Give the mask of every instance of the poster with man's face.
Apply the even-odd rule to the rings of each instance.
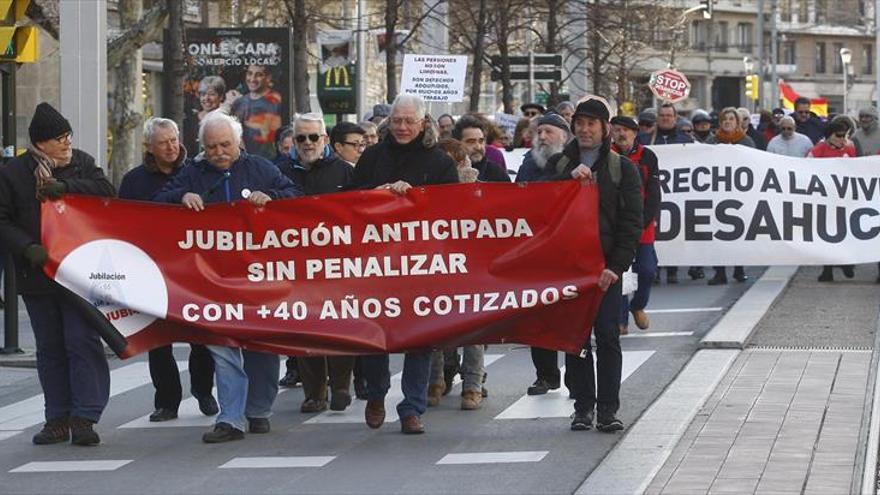
[[[290,61],[291,31],[286,28],[234,29],[196,28],[186,30],[185,46],[188,73],[184,84],[185,112],[183,141],[191,157],[199,152],[198,126],[209,112],[218,110],[226,112],[238,119],[243,127],[243,146],[248,152],[273,160],[277,154],[275,143],[276,132],[290,121],[290,104],[291,98]]]

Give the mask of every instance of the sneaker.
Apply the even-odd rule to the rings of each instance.
[[[550,390],[554,390],[559,388],[559,383],[552,384],[544,379],[537,379],[527,390],[527,395],[542,395],[546,394]]]
[[[154,411],[149,417],[149,422],[163,422],[175,419],[178,417],[178,412],[175,410],[167,408],[159,408]]]
[[[204,443],[221,443],[238,440],[242,440],[244,437],[244,432],[234,427],[230,423],[220,422],[215,425],[213,430],[204,434],[202,438]]]
[[[624,429],[623,423],[612,414],[600,414],[597,419],[596,426],[597,430],[605,433],[620,431]]]
[[[638,328],[644,330],[649,328],[650,322],[644,310],[640,309],[641,310],[633,310],[631,313],[633,317],[635,323]]]
[[[300,408],[301,413],[315,413],[324,411],[327,409],[328,405],[326,400],[306,399],[302,404]]]
[[[854,266],[852,265],[844,265],[840,268],[842,268],[843,273],[846,278],[851,279],[854,277]]]
[[[401,429],[402,433],[407,434],[421,434],[425,432],[424,424],[421,421],[419,415],[412,415],[401,419]]]
[[[586,431],[592,429],[593,420],[593,416],[592,411],[587,411],[581,412],[575,411],[572,420],[570,428],[574,431]]]
[[[384,423],[386,412],[385,414],[384,399],[380,399],[378,400],[368,400],[366,405],[364,414],[365,416],[365,421],[368,426],[373,429],[379,429]]]
[[[331,399],[329,405],[329,409],[333,411],[343,411],[351,404],[352,400],[350,393],[346,390],[337,390],[332,393]]]
[[[209,394],[202,397],[197,397],[198,405],[200,412],[206,416],[211,416],[215,415],[219,413],[219,408],[218,404],[213,395]]]
[[[295,370],[288,370],[284,376],[279,381],[279,386],[286,388],[292,388],[296,386],[296,384],[301,382],[298,371],[294,369]]]
[[[268,418],[254,418],[248,417],[248,433],[261,434],[269,433],[270,429],[270,423]]]
[[[461,398],[461,410],[477,410],[481,408],[482,404],[483,397],[481,391],[472,390],[468,390],[463,392]]]
[[[624,324],[620,324],[618,325],[619,331],[619,335],[627,335],[628,333],[628,325]]]
[[[70,427],[68,417],[48,420],[40,431],[33,436],[32,440],[35,445],[45,445],[66,442],[70,439]]]
[[[833,282],[833,275],[831,267],[827,266],[826,265],[817,280],[820,282]]]
[[[93,426],[94,422],[85,418],[75,417],[70,418],[71,442],[73,445],[84,446],[89,446],[98,445],[100,442],[100,436],[94,431]]]
[[[430,384],[428,388],[427,397],[427,406],[432,407],[439,405],[441,399],[446,389],[445,383],[440,383],[438,384]]]

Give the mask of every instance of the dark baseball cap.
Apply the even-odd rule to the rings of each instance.
[[[586,117],[595,118],[605,122],[608,122],[610,118],[610,113],[607,105],[597,98],[588,98],[577,105],[575,112],[572,118],[573,120],[579,117]]]

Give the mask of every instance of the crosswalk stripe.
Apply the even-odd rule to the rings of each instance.
[[[19,431],[44,422],[44,397],[42,393],[24,400],[0,408],[0,431]],[[110,371],[110,398],[137,388],[151,382],[148,366],[148,362],[138,362]],[[178,361],[178,367],[182,370],[188,369],[188,363],[184,361]]]
[[[34,473],[57,472],[80,472],[103,471],[113,471],[134,461],[132,460],[88,460],[84,461],[52,461],[30,462],[9,471],[11,473]]]
[[[473,453],[463,453],[447,454],[435,464],[439,465],[485,464],[512,463],[540,462],[550,451],[518,451],[516,452],[495,452]]]
[[[692,308],[682,308],[660,309],[646,309],[645,312],[649,314],[674,314],[681,313],[704,312],[719,312],[725,309],[722,307],[696,307]]]
[[[335,456],[279,456],[275,457],[237,457],[220,466],[219,469],[247,468],[251,469],[262,468],[294,468],[321,467],[329,463],[335,459]]]
[[[304,422],[304,424],[329,424],[352,423],[364,423],[364,412],[366,405],[366,401],[356,400],[344,411],[325,411]],[[386,409],[386,423],[393,422],[398,420],[398,415],[396,409],[396,404],[403,399],[403,394],[400,387],[402,373],[397,373],[391,377],[391,387],[385,399]],[[487,367],[505,355],[501,354],[486,354],[484,357],[484,367]],[[455,386],[462,382],[458,374],[453,382]]]
[[[495,417],[494,419],[529,419],[563,417],[569,417],[573,411],[573,402],[569,397],[569,390],[562,384],[561,388],[551,391],[546,394],[533,396],[525,395]],[[625,381],[628,377],[653,355],[655,351],[624,351],[621,378],[621,382]],[[559,372],[564,375],[564,366]]]

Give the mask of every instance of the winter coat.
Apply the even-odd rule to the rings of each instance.
[[[172,170],[169,174],[164,173],[159,169],[154,155],[148,152],[144,152],[144,160],[142,164],[126,173],[123,177],[118,192],[118,197],[122,199],[149,201],[172,179],[180,172],[186,162],[187,155],[184,146],[180,144],[180,152]]]
[[[665,132],[657,128],[653,133],[642,133],[637,136],[637,143],[645,146],[652,145],[693,143],[693,138],[683,133],[679,132],[677,128],[672,129],[671,131]]]
[[[351,184],[354,173],[354,168],[343,160],[334,155],[319,159],[308,169],[292,158],[279,165],[281,172],[299,187],[305,195],[311,195],[331,193],[345,190]]]
[[[15,261],[18,293],[25,295],[50,294],[54,293],[53,285],[40,268],[34,268],[22,257],[24,249],[33,244],[40,244],[41,237],[40,201],[36,199],[36,180],[34,174],[36,163],[32,155],[28,152],[14,159],[5,166],[0,166],[0,242],[5,250],[13,255]],[[115,189],[105,176],[102,169],[96,165],[94,158],[81,150],[74,149],[71,162],[68,166],[52,169],[53,177],[66,184],[68,193],[110,197],[115,196]]]
[[[353,187],[359,189],[373,189],[379,186],[401,180],[413,186],[454,183],[458,183],[458,174],[453,159],[436,145],[427,147],[422,134],[409,143],[402,145],[397,143],[390,132],[382,141],[366,149],[360,158],[354,171]]]
[[[878,154],[880,151],[880,127],[876,121],[867,129],[858,129],[854,134],[852,139],[856,148],[858,156],[869,156]]]
[[[477,169],[479,173],[478,177],[478,181],[485,182],[510,182],[510,177],[505,168],[491,160],[490,160],[486,154],[480,162],[471,164],[473,168]]]
[[[541,180],[542,176],[545,175],[545,169],[539,168],[533,157],[533,149],[526,152],[526,153],[516,175],[515,182],[529,182]]]
[[[796,120],[796,132],[803,134],[810,138],[810,139],[814,145],[824,137],[825,124],[818,117],[811,113],[811,117],[807,120],[802,122]]]
[[[621,153],[613,144],[612,149],[627,158],[639,168],[641,181],[643,204],[643,232],[639,242],[643,244],[653,244],[656,239],[656,224],[659,214],[659,207],[661,199],[661,191],[659,175],[658,159],[655,153],[642,145],[636,143],[628,153]]]

